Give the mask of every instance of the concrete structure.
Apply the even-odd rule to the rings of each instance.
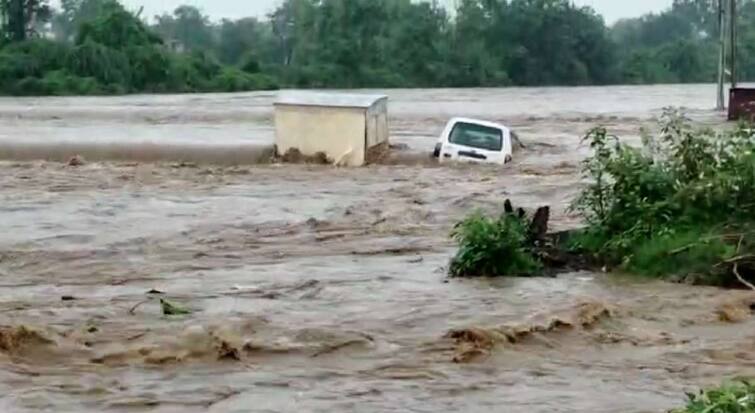
[[[298,151],[306,157],[313,157],[324,154],[330,162],[338,165],[353,166],[360,166],[370,161],[387,147],[389,135],[387,113],[387,97],[380,95],[354,95],[335,93],[285,92],[280,94],[275,104],[276,143],[278,155],[283,155],[291,151]]]
[[[728,120],[733,121],[738,120],[755,121],[755,88],[739,88],[730,88],[730,94],[728,116]]]

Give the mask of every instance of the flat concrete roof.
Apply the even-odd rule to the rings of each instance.
[[[349,94],[334,92],[310,92],[287,91],[280,92],[274,104],[277,105],[300,106],[340,107],[345,108],[370,108],[381,100],[388,98],[384,95],[356,94]]]

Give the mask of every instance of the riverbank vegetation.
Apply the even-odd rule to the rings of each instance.
[[[609,135],[604,128],[595,128],[586,136],[594,155],[585,161],[584,168],[589,183],[574,204],[574,209],[580,213],[588,226],[573,239],[573,248],[596,257],[606,265],[639,274],[660,277],[681,277],[693,282],[730,286],[743,284],[742,278],[755,281],[755,140],[752,130],[744,125],[722,132],[706,128],[695,128],[679,113],[670,110],[664,115],[660,135],[645,134],[641,146],[637,147]]]
[[[533,252],[529,242],[529,233],[527,223],[523,217],[507,211],[497,217],[489,217],[477,212],[471,215],[462,221],[455,227],[452,236],[459,244],[459,250],[451,263],[449,270],[452,276],[463,276],[472,274],[478,276],[503,276],[507,275],[528,276],[536,274],[542,269],[542,265]]]
[[[719,387],[702,391],[697,394],[692,394],[688,395],[689,399],[687,406],[682,409],[675,410],[671,413],[751,413],[755,412],[755,384],[751,381],[738,381],[725,384]]]
[[[77,16],[71,19],[82,22],[67,41],[54,40],[35,35],[33,29],[15,30],[18,24],[7,25],[5,44],[0,51],[0,93],[15,95],[72,95],[117,94],[143,92],[205,92],[214,91],[227,92],[276,88],[277,84],[273,77],[260,73],[255,67],[222,65],[213,55],[205,52],[177,53],[171,50],[161,38],[142,21],[114,0],[85,0],[79,4],[78,12],[87,13],[88,18]],[[49,13],[41,1],[27,2],[26,18],[30,19]],[[15,3],[10,0],[0,4],[7,8]],[[64,7],[73,7],[76,2],[64,2]],[[37,10],[33,14],[27,10]]]
[[[605,128],[595,128],[585,137],[594,154],[584,161],[585,179],[589,182],[572,205],[584,220],[586,227],[573,233],[557,247],[579,258],[578,262],[654,277],[719,286],[752,286],[755,282],[755,138],[751,128],[743,124],[725,132],[695,127],[677,111],[666,111],[659,135],[645,134],[639,146],[610,135]],[[452,265],[451,275],[487,275],[503,251],[528,250],[537,255],[542,249],[521,237],[510,236],[517,226],[503,226],[496,221],[474,215],[462,224],[463,230],[454,234],[461,247],[454,262],[473,262],[459,271]],[[521,271],[502,270],[491,275],[520,275]]]
[[[569,0],[461,0],[453,11],[436,2],[401,0],[285,0],[267,16],[214,22],[195,7],[183,6],[159,16],[143,16],[139,10],[128,11],[115,0],[64,0],[54,9],[48,0],[1,0],[0,5],[0,80],[0,94],[65,94],[226,91],[268,89],[276,86],[342,88],[365,87],[464,87],[524,85],[579,85],[633,83],[709,82],[715,79],[716,65],[717,17],[713,2],[702,0],[677,0],[665,12],[617,22],[609,26],[592,8],[576,6]],[[755,0],[740,0],[739,73],[743,79],[755,79]]]

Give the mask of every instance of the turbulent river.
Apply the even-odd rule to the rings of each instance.
[[[455,222],[474,209],[499,212],[506,197],[527,208],[551,205],[555,230],[580,224],[567,207],[580,186],[580,162],[588,152],[580,138],[592,125],[603,124],[625,139],[637,139],[641,127],[653,128],[664,106],[683,107],[693,119],[715,126],[723,116],[713,111],[714,86],[687,86],[430,90],[388,90],[392,141],[408,145],[390,163],[355,169],[300,165],[235,164],[273,142],[272,93],[88,98],[0,99],[0,207],[0,412],[623,412],[661,412],[684,403],[684,392],[740,375],[755,375],[755,297],[747,292],[677,285],[617,275],[575,273],[553,278],[478,280],[446,280],[444,268],[455,249],[447,234]],[[526,146],[508,167],[436,166],[427,158],[447,118],[460,115],[496,120],[513,126]],[[43,150],[49,159],[64,158],[72,145],[78,145],[89,162],[80,167],[36,159]],[[163,317],[160,297],[193,310],[190,315]],[[100,163],[90,160],[109,151],[123,158]],[[174,161],[200,153],[214,163]]]

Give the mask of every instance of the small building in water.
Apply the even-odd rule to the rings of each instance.
[[[279,157],[294,152],[306,157],[324,156],[331,163],[347,166],[361,166],[386,153],[389,138],[387,108],[387,97],[381,95],[302,92],[284,92],[279,95],[275,105],[276,149]]]

